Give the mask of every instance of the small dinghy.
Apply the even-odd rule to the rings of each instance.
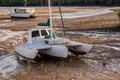
[[[72,41],[69,40],[69,39],[62,37],[64,38],[60,37],[56,37],[58,36],[54,33],[54,31],[52,27],[51,11],[50,4],[50,0],[48,0],[49,6],[49,18],[47,22],[48,23],[40,23],[35,27],[37,28],[29,29],[28,32],[28,37],[23,39],[24,44],[20,45],[21,46],[16,47],[16,52],[22,56],[26,58],[33,59],[34,59],[38,56],[42,54],[56,57],[67,58],[67,56],[72,54],[79,55],[83,55],[87,53],[91,50],[93,46],[89,44],[83,43]]]

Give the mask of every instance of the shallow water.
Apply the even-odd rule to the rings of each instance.
[[[94,38],[98,38],[110,36],[120,36],[120,33],[119,32],[109,31],[102,31],[92,30],[90,31],[67,31],[67,33],[72,34],[78,34],[85,37],[89,37],[92,38],[93,37]]]
[[[0,8],[0,12],[9,12],[9,9],[7,8]]]
[[[63,13],[63,18],[69,18],[67,19],[76,18],[86,17],[99,15],[109,13],[114,12],[114,11],[107,9],[105,10],[97,10],[83,11],[76,12],[68,13]],[[60,16],[55,16],[52,18],[60,18]]]

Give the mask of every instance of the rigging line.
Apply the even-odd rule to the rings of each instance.
[[[57,0],[58,2],[59,9],[61,18],[63,28],[64,36],[65,38],[66,34],[66,30],[64,24],[64,22],[62,14],[61,7],[60,8],[61,4],[60,6],[60,0]]]

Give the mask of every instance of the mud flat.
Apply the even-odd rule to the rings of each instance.
[[[17,58],[15,51],[15,47],[18,45],[22,44],[22,40],[27,34],[27,30],[36,26],[37,23],[42,22],[46,22],[48,18],[47,16],[42,17],[40,16],[36,18],[28,19],[15,19],[5,18],[1,17],[0,24],[0,53],[0,71],[1,75],[0,78],[3,79],[8,78],[6,79],[23,80],[119,80],[120,78],[120,33],[116,31],[112,30],[109,30],[109,28],[117,28],[115,27],[119,25],[119,19],[116,14],[116,12],[111,12],[113,13],[102,14],[102,15],[83,18],[65,19],[64,19],[67,32],[67,37],[71,40],[79,41],[81,42],[85,42],[94,45],[94,46],[90,53],[87,54],[83,56],[70,56],[66,59],[60,59],[52,58],[47,56],[40,58],[38,62],[36,63],[31,63],[31,65],[28,65],[27,62],[23,61],[18,61]],[[62,29],[60,19],[53,19],[53,25],[56,30],[56,32],[60,37],[62,34]]]
[[[92,44],[94,45],[94,47],[91,51],[91,52],[83,56],[70,56],[66,59],[59,59],[46,56],[39,59],[40,60],[36,63],[31,63],[31,65],[28,65],[26,62],[17,60],[16,53],[14,55],[13,52],[9,53],[10,54],[2,55],[0,56],[1,64],[0,68],[2,72],[2,78],[6,77],[7,75],[8,79],[22,80],[27,79],[31,80],[48,79],[46,80],[52,79],[56,79],[54,80],[61,79],[65,80],[76,79],[87,79],[96,80],[96,78],[99,80],[103,79],[110,80],[119,80],[120,76],[119,70],[120,70],[120,47],[119,32],[112,32],[96,31],[92,30],[94,31],[86,31],[76,32],[72,31],[66,33],[70,35],[68,36],[71,40],[74,39],[83,42],[91,43]],[[12,37],[15,39],[6,38],[12,41],[16,39],[18,43],[19,41],[22,42],[22,39],[19,38],[22,37],[23,33],[25,36],[24,32],[21,32],[17,31],[18,34],[22,36],[15,36],[15,34]],[[95,38],[100,43],[96,43],[94,40]],[[9,31],[9,33],[15,33],[14,31]],[[89,39],[93,40],[92,42],[92,43],[88,40]],[[112,41],[111,43],[109,40],[110,38]],[[79,36],[75,36],[73,35],[78,35],[79,33]],[[105,41],[101,42],[99,41],[103,40]],[[18,44],[19,43],[15,44],[18,45]],[[81,39],[79,38],[82,37]],[[3,39],[5,39],[4,37]],[[26,34],[26,31],[25,32]],[[72,37],[73,36],[75,37]]]

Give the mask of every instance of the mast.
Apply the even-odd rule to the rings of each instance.
[[[51,10],[51,2],[50,1],[52,0],[48,0],[49,13],[50,24],[51,34],[51,38],[53,38],[52,33],[53,32],[52,23]]]

